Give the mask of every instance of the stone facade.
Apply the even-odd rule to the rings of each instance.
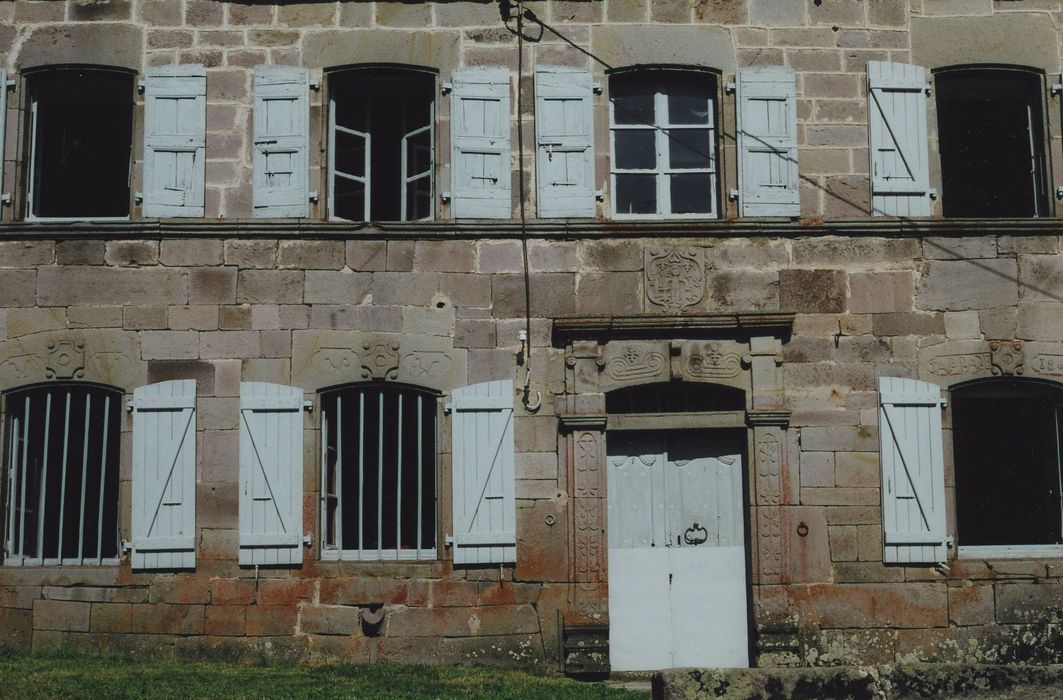
[[[23,649],[108,649],[145,656],[477,662],[556,666],[563,655],[562,626],[608,623],[608,562],[604,457],[610,429],[603,395],[614,389],[660,382],[722,384],[745,392],[753,662],[760,665],[866,665],[902,661],[1061,662],[1058,626],[1063,560],[1056,558],[958,558],[941,567],[883,565],[876,377],[910,377],[942,385],[1005,374],[1063,381],[1063,257],[1056,219],[955,221],[936,218],[904,221],[869,217],[866,61],[908,61],[931,68],[960,63],[1017,63],[1058,75],[1062,16],[1056,2],[968,0],[667,0],[525,3],[579,48],[548,32],[527,47],[524,83],[537,61],[592,68],[608,91],[603,65],[680,63],[715,68],[729,81],[738,67],[786,63],[797,72],[802,219],[793,221],[739,219],[733,202],[719,221],[609,222],[608,95],[596,99],[597,179],[606,195],[597,220],[529,221],[531,390],[544,398],[538,411],[516,409],[517,563],[456,569],[447,550],[427,562],[334,562],[319,557],[320,429],[314,414],[305,419],[304,527],[316,535],[299,568],[254,570],[238,566],[237,466],[240,381],[298,385],[312,402],[322,388],[362,378],[357,350],[369,342],[395,343],[397,355],[446,358],[438,373],[401,358],[389,378],[447,392],[475,382],[525,377],[523,250],[518,222],[454,222],[443,202],[434,221],[376,226],[324,221],[324,204],[314,204],[308,221],[264,221],[251,219],[250,80],[257,63],[301,64],[318,80],[329,66],[385,62],[433,67],[443,80],[456,66],[516,65],[516,43],[492,2],[360,2],[283,4],[134,0],[0,3],[0,64],[17,83],[9,94],[3,190],[14,196],[0,216],[0,390],[67,377],[132,389],[152,381],[197,379],[197,567],[194,573],[141,573],[128,566],[4,567],[0,572],[0,643]],[[137,70],[175,63],[203,63],[208,71],[206,215],[204,220],[144,220],[134,206],[129,222],[25,221],[23,69],[66,62],[117,65]],[[439,538],[451,527],[449,418],[440,419]],[[722,184],[736,179],[733,97],[720,102]],[[325,191],[322,138],[324,99],[313,93],[311,188]],[[130,537],[131,418],[124,418],[119,531]],[[1063,180],[1059,109],[1046,95],[1052,183]],[[951,534],[955,522],[949,420],[945,412],[947,504]],[[940,186],[934,117],[930,117],[931,183]],[[438,135],[446,153],[446,100],[440,100]],[[534,183],[534,151],[527,147],[526,180]],[[140,145],[134,145],[134,182],[140,177]],[[450,175],[440,161],[439,191]]]

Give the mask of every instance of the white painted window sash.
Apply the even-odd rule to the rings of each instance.
[[[430,117],[429,124],[404,133],[401,143],[401,178],[402,182],[401,217],[402,221],[409,221],[408,204],[412,188],[416,187],[418,181],[428,178],[430,207],[427,216],[416,219],[419,221],[430,220],[434,218],[435,191],[433,174],[435,170],[435,141],[434,136],[435,110],[433,101],[430,106]],[[408,172],[410,145],[411,139],[425,132],[429,133],[429,149],[427,169],[423,171],[412,174]],[[406,121],[406,111],[402,118]]]
[[[363,184],[363,221],[371,221],[371,156],[372,144],[371,113],[366,115],[367,131],[363,132],[338,125],[336,121],[336,106],[334,97],[330,97],[329,105],[328,164],[329,173],[328,184],[328,216],[329,220],[349,221],[335,214],[335,186],[336,178],[345,179]],[[364,139],[364,156],[363,167],[364,177],[338,170],[336,166],[336,132],[340,132]]]
[[[671,219],[702,219],[718,217],[718,189],[715,116],[716,100],[714,95],[708,95],[708,119],[706,124],[671,124],[668,109],[667,80],[661,80],[656,85],[654,97],[654,124],[617,124],[615,118],[615,103],[610,99],[610,143],[612,203],[612,214],[615,219],[652,219],[665,216]],[[710,174],[710,212],[684,213],[672,213],[670,177],[674,174]],[[655,131],[656,168],[650,169],[617,168],[615,133],[623,130],[645,131],[651,129]],[[655,175],[657,208],[655,212],[643,214],[621,212],[617,210],[617,195],[616,176],[625,174]],[[669,148],[669,132],[675,130],[709,130],[709,166],[705,168],[671,168]]]

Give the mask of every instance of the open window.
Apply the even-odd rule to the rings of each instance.
[[[613,211],[616,218],[713,218],[718,216],[718,193],[716,145],[716,113],[717,79],[712,73],[689,70],[640,69],[613,74],[610,79]]]
[[[1042,72],[1017,67],[971,66],[942,69],[935,73],[936,99],[941,165],[943,214],[949,217],[1034,217],[1047,215],[1045,136],[1043,104],[1044,85]]]
[[[4,563],[9,565],[78,564],[116,563],[119,555],[117,518],[122,391],[115,388],[82,382],[54,382],[18,388],[5,393],[4,450]]]
[[[1040,548],[1046,554],[1063,554],[1063,504],[1060,436],[1063,431],[1063,388],[1045,381],[1011,378],[995,378],[961,385],[952,390],[952,417],[955,466],[957,532],[961,554],[993,556],[1005,555],[1014,547],[1019,554],[1036,554]]]
[[[329,73],[329,218],[356,221],[412,221],[430,219],[434,214],[434,98],[435,74],[426,71],[404,68],[374,66],[340,70]]]
[[[107,218],[128,216],[130,204],[130,165],[134,85],[133,72],[118,69],[87,67],[62,67],[29,71],[25,74],[28,91],[28,133],[27,218]]]
[[[435,559],[436,551],[436,394],[422,388],[398,384],[370,382],[329,389],[322,393],[322,509],[322,557],[328,559],[383,560],[390,559]]]

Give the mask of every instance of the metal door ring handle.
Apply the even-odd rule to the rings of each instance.
[[[700,526],[698,522],[694,522],[692,526],[685,531],[683,538],[685,543],[691,545],[699,545],[708,540],[708,533],[706,529]]]

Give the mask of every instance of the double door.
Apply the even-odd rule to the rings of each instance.
[[[607,438],[610,660],[613,671],[642,671],[683,666],[748,667],[748,621],[742,453],[742,434],[708,430],[610,432]]]

